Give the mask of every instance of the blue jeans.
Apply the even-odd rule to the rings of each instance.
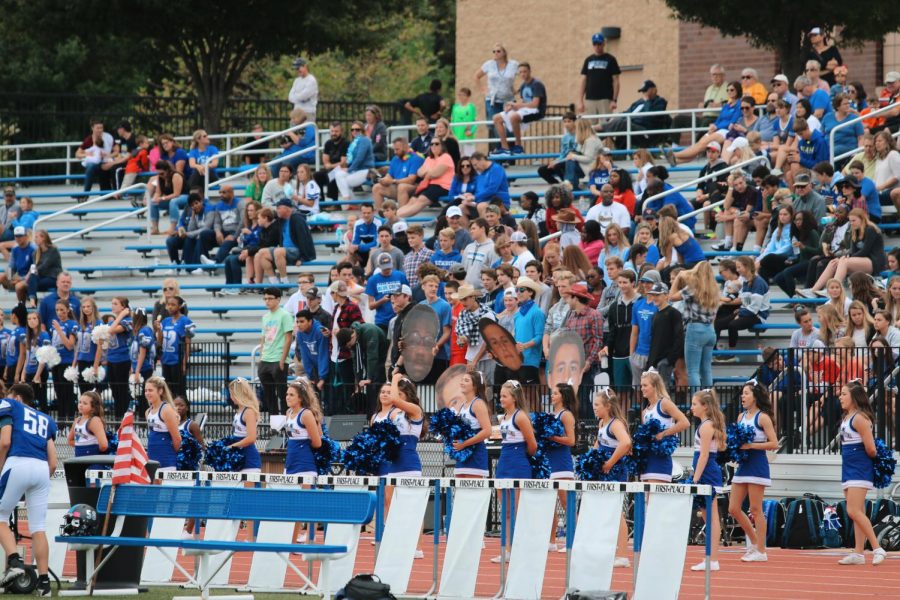
[[[102,171],[101,164],[97,163],[90,163],[85,166],[85,173],[83,191],[88,192],[91,190],[95,181],[99,181],[102,175]]]
[[[167,201],[162,201],[158,203],[150,202],[150,216],[152,222],[158,223],[162,211],[167,211],[169,214],[169,219],[173,224],[177,222],[180,214],[180,210],[186,206],[188,198],[188,194],[184,194]]]
[[[35,274],[30,276],[27,283],[28,289],[28,298],[36,298],[39,291],[47,291],[56,287],[56,277],[43,277]]]
[[[166,243],[169,256],[173,264],[181,262],[182,263],[195,265],[200,263],[200,255],[208,253],[215,243],[215,236],[213,230],[202,230],[199,236],[182,238],[176,235],[167,237]],[[181,250],[181,260],[179,260],[179,250]]]
[[[491,121],[494,115],[503,112],[504,108],[504,102],[491,102],[486,97],[485,102],[485,120]],[[498,136],[493,125],[488,125],[488,137],[493,138]]]
[[[224,259],[225,279],[226,284],[242,284],[242,270],[241,263],[237,255],[229,255]]]
[[[574,190],[579,190],[580,180],[584,175],[584,173],[578,162],[573,160],[567,160],[565,163],[565,180],[571,183]]]
[[[690,322],[685,329],[684,351],[686,368],[688,377],[688,384],[693,390],[700,387],[709,388],[713,386],[712,369],[712,354],[716,341],[716,333],[713,325],[694,322]]]
[[[225,239],[219,247],[215,257],[215,261],[218,265],[224,263],[226,258],[230,255],[232,250],[237,246],[237,240],[231,240]]]

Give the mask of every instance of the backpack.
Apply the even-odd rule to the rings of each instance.
[[[344,585],[344,589],[336,593],[336,600],[344,599],[347,600],[396,600],[395,596],[390,593],[390,585],[381,582],[377,575],[361,574],[354,577]]]
[[[782,547],[787,548],[802,549],[821,548],[824,544],[824,536],[822,526],[824,503],[819,497],[811,494],[805,494],[804,497],[793,501],[788,507],[783,535]]]
[[[826,548],[838,548],[842,547],[842,524],[839,518],[835,507],[830,505],[824,507],[822,526],[823,534],[823,542]]]
[[[763,500],[763,510],[767,523],[766,546],[776,546],[782,538],[785,524],[786,510],[785,506],[779,501],[773,500]]]
[[[837,516],[841,524],[841,534],[843,547],[853,547],[855,544],[855,537],[854,526],[852,521],[847,514],[846,509],[846,500],[841,500],[835,507]],[[867,514],[871,512],[872,500],[866,500],[866,510]]]
[[[900,512],[897,505],[893,500],[886,498],[880,498],[871,502],[871,506],[867,506],[867,512],[869,515],[870,520],[872,524],[881,523],[887,516],[900,516]]]
[[[883,549],[887,552],[892,552],[900,550],[900,516],[889,516],[874,526],[876,538]]]

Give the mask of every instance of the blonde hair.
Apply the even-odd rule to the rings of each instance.
[[[250,384],[246,379],[239,378],[232,381],[229,385],[229,390],[232,401],[239,407],[252,410],[258,417],[260,412],[258,399]]]
[[[672,246],[671,237],[679,231],[680,229],[676,220],[667,216],[662,216],[659,221],[659,234],[658,245],[660,256],[670,256]]]
[[[627,425],[628,424],[627,417],[621,403],[616,394],[612,389],[607,387],[599,391],[596,396],[596,399],[609,409],[609,423],[613,420],[618,419]]]
[[[863,324],[862,326],[866,340],[868,340],[874,330],[874,320],[864,304],[858,300],[854,300],[850,305],[848,309],[847,326],[847,335],[852,335],[856,328],[850,316],[851,311],[856,310],[862,313],[863,317]]]
[[[145,385],[148,384],[153,385],[159,394],[162,402],[169,405],[175,410],[175,407],[173,397],[169,388],[166,382],[162,377],[156,376],[152,376],[146,380]]]
[[[81,305],[79,309],[78,322],[79,326],[83,331],[87,324],[92,325],[100,320],[98,309],[96,302],[92,296],[85,296],[81,301]],[[91,319],[92,319],[91,323],[87,323],[83,310],[83,308],[86,304],[90,304],[93,308]]]
[[[514,399],[516,409],[523,410],[527,410],[525,403],[524,386],[517,380],[508,380],[501,386],[501,390],[507,390]]]
[[[720,295],[715,276],[708,261],[702,261],[691,269],[683,272],[683,276],[688,287],[690,287],[697,303],[702,307],[708,310],[713,310],[717,309],[720,303]]]
[[[714,434],[714,438],[717,442],[719,451],[724,451],[726,442],[725,423],[725,417],[721,410],[718,397],[714,390],[709,388],[698,391],[694,396],[706,409],[707,417],[713,426]]]
[[[434,283],[440,286],[440,279],[437,275],[433,274],[429,274],[424,277],[420,280],[421,284],[430,283]]]
[[[455,240],[455,231],[449,227],[445,227],[439,231],[439,236],[453,240]]]
[[[173,295],[180,295],[180,285],[177,279],[171,278],[165,278],[162,283],[162,288],[168,287],[172,287]]]
[[[197,148],[199,145],[199,140],[202,136],[208,133],[202,129],[198,129],[193,132],[191,140],[190,148],[193,149]]]
[[[650,164],[654,164],[652,156],[648,150],[644,148],[640,148],[633,153],[633,159],[635,162],[640,161],[642,165]]]
[[[829,294],[827,304],[833,305],[838,312],[842,317],[844,314],[844,306],[846,302],[846,294],[841,281],[835,278],[832,278],[827,281],[825,286],[826,292],[831,285],[834,284],[840,289],[840,295],[836,298],[832,298]]]
[[[664,382],[659,373],[655,371],[646,371],[641,376],[640,380],[648,379],[656,392],[657,398],[658,401],[664,399],[670,399],[669,395]],[[649,399],[645,398],[643,400],[647,401],[647,406],[649,406]]]
[[[288,387],[294,389],[297,393],[300,399],[300,404],[302,408],[309,409],[314,415],[318,423],[322,423],[323,413],[319,399],[311,383],[306,379],[299,379],[287,385]]]
[[[595,136],[595,134],[589,121],[585,119],[577,119],[575,123],[575,133],[576,141],[579,145],[583,145],[590,137]]]
[[[822,326],[819,329],[819,339],[823,342],[826,347],[831,346],[834,340],[838,335],[838,330],[843,327],[844,321],[842,316],[832,304],[825,304],[818,307],[816,312]]]

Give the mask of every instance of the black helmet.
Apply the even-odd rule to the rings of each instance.
[[[99,529],[99,525],[97,512],[95,508],[86,504],[78,504],[71,507],[63,517],[63,523],[60,528],[60,536],[85,536],[96,535]]]

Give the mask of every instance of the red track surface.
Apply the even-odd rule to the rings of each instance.
[[[740,558],[743,553],[743,547],[722,548],[720,559],[721,571],[712,574],[712,598],[750,600],[773,599],[810,600],[834,599],[851,600],[870,598],[886,599],[900,598],[900,554],[895,553],[877,568],[870,565],[871,553],[866,554],[867,566],[841,566],[836,562],[845,552],[841,550],[815,551],[768,549],[768,563],[741,563]],[[500,565],[490,563],[490,558],[499,554],[499,540],[486,537],[486,547],[482,552],[476,595],[489,599],[499,590]],[[689,567],[702,560],[702,548],[691,545],[688,549],[686,564],[681,586],[680,599],[704,599],[704,572],[690,572]],[[433,538],[423,535],[420,546],[426,558],[415,562],[408,595],[425,594],[431,586]],[[551,553],[548,558],[542,598],[557,599],[563,595],[565,582],[565,554]],[[355,573],[373,572],[375,559],[375,548],[365,534],[358,551]],[[239,553],[233,559],[230,582],[238,586],[246,582],[251,562],[251,553]],[[631,569],[615,569],[612,589],[630,592],[632,588]],[[75,575],[74,552],[67,559],[64,574],[70,578]],[[286,582],[288,588],[301,586],[299,578],[289,570]],[[194,559],[184,557],[180,562],[190,570]],[[292,561],[305,572],[306,566],[297,555]],[[245,538],[247,533],[242,530],[240,538]],[[439,552],[442,559],[443,548],[441,544]]]

